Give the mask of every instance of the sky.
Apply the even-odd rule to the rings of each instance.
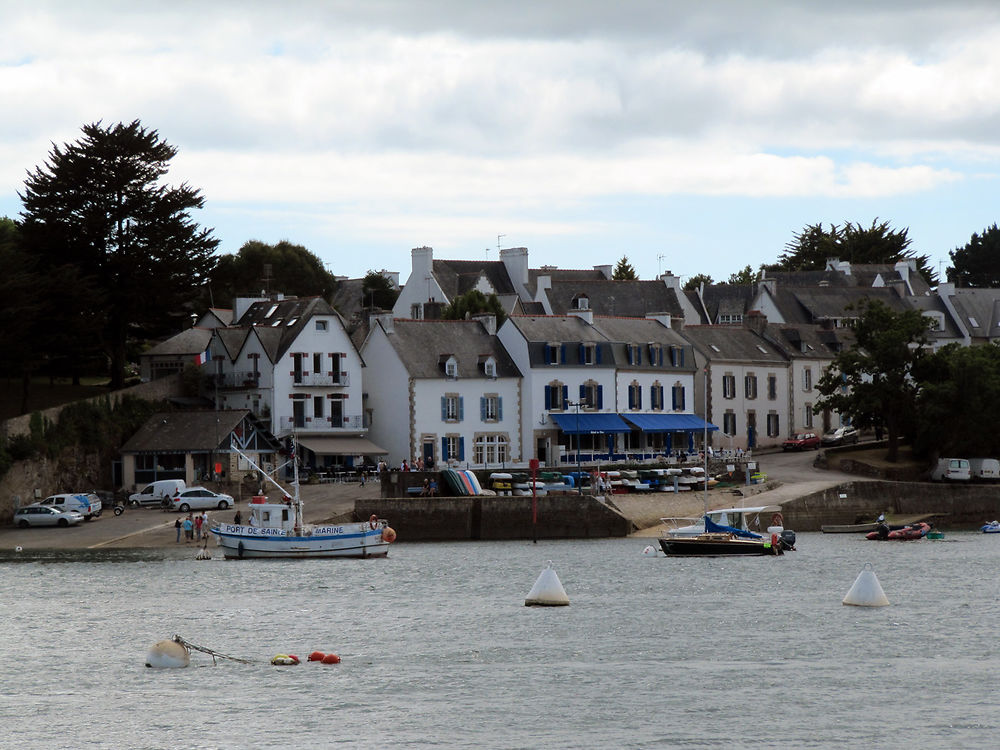
[[[806,225],[885,222],[908,231],[913,250],[940,272],[949,266],[949,253],[998,220],[1000,179],[1000,3],[970,0],[711,1],[595,0],[364,0],[257,2],[0,0],[0,92],[0,214],[17,218],[25,175],[45,162],[53,145],[76,141],[84,124],[141,121],[178,149],[165,181],[199,188],[206,204],[192,219],[215,230],[220,253],[236,253],[247,240],[300,243],[321,258],[333,274],[358,278],[374,268],[409,273],[411,247],[433,246],[436,258],[497,260],[499,247],[527,247],[532,267],[589,268],[627,257],[640,276],[707,274],[721,282],[744,267],[773,262]]]

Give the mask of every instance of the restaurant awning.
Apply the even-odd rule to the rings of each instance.
[[[364,455],[375,456],[387,454],[386,450],[378,446],[366,438],[355,436],[317,436],[315,437],[300,437],[297,441],[301,445],[317,454],[324,455],[342,455],[355,456]]]
[[[626,433],[632,430],[617,414],[605,413],[565,413],[550,415],[564,433],[571,434],[591,434]]]
[[[692,414],[623,414],[625,420],[644,432],[700,432],[706,430],[706,422],[702,418]],[[707,429],[711,431],[719,430],[717,426],[707,423]]]

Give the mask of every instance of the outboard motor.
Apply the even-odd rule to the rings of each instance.
[[[796,536],[794,531],[789,529],[784,529],[780,534],[779,542],[784,550],[795,550],[795,544]]]

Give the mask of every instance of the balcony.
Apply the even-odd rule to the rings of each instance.
[[[356,431],[367,428],[362,415],[343,416],[338,422],[331,418],[307,418],[281,417],[279,423],[281,432],[285,433],[294,430],[298,432],[329,432],[333,430],[345,430]]]
[[[343,372],[335,375],[320,373],[301,374],[297,377],[293,376],[293,385],[298,386],[315,386],[328,387],[333,386],[344,387],[349,386],[349,373]]]
[[[247,388],[258,388],[260,385],[260,373],[251,371],[236,371],[225,373],[208,375],[207,377],[209,384],[219,388],[230,388],[234,389]]]

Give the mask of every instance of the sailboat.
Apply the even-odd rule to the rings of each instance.
[[[333,557],[362,558],[387,556],[389,545],[397,536],[386,520],[373,515],[368,521],[325,525],[304,524],[302,503],[299,492],[298,468],[293,449],[293,495],[289,495],[286,490],[235,446],[231,449],[245,460],[282,493],[282,499],[276,502],[270,501],[265,495],[255,496],[251,501],[246,518],[242,524],[221,523],[210,529],[227,559],[262,558],[326,558]]]
[[[768,529],[769,537],[719,522],[727,516],[712,518],[708,506],[708,476],[707,423],[707,368],[705,374],[705,413],[706,419],[703,446],[704,462],[703,475],[704,506],[703,527],[699,533],[690,533],[693,527],[687,527],[688,533],[667,533],[659,538],[661,548],[667,556],[691,556],[782,555],[786,548],[794,549],[794,534],[776,526]],[[775,518],[780,519],[780,508],[775,513]]]

